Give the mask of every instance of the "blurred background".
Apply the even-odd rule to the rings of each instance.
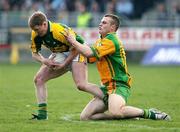
[[[121,20],[121,26],[117,33],[124,45],[127,55],[127,60],[133,62],[144,64],[171,64],[180,65],[180,0],[0,0],[0,63],[9,63],[14,64],[32,62],[31,52],[29,46],[31,44],[30,37],[30,30],[28,27],[28,18],[33,12],[39,10],[45,13],[49,20],[66,24],[74,29],[78,33],[82,35],[88,44],[93,44],[98,37],[99,37],[97,28],[103,15],[107,13],[112,13],[118,15]],[[45,48],[42,52],[47,55],[48,52]]]

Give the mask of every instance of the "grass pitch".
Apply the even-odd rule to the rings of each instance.
[[[80,113],[84,107],[92,97],[92,96],[87,93],[81,92],[76,89],[70,73],[68,73],[57,79],[52,80],[48,82],[48,107],[49,119],[46,121],[37,121],[27,120],[31,117],[31,113],[35,113],[37,108],[36,105],[36,100],[34,92],[33,77],[36,72],[39,68],[39,64],[20,64],[16,65],[0,64],[0,132],[74,132],[118,132],[122,131],[141,132],[150,132],[154,131],[159,132],[176,132],[180,131],[180,102],[179,104],[180,96],[180,67],[175,66],[155,67],[145,67],[134,64],[129,64],[129,71],[133,78],[132,94],[128,102],[129,105],[136,106],[142,108],[157,108],[170,114],[173,120],[169,122],[165,121],[141,120],[126,120],[104,121],[80,121],[79,118]],[[89,65],[89,81],[95,83],[99,84],[99,77],[96,69],[94,65]]]

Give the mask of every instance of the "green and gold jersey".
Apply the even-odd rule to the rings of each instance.
[[[117,33],[108,33],[106,37],[101,39],[101,38],[97,40],[95,44],[92,46],[91,47],[92,50],[94,55],[98,61],[97,62],[97,67],[100,74],[101,80],[102,83],[105,84],[114,81],[121,82],[129,86],[130,88],[131,78],[129,74],[128,75],[125,52],[122,43],[118,38],[116,34]]]
[[[48,22],[48,30],[45,36],[42,37],[38,36],[32,29],[31,38],[31,42],[32,40],[31,47],[32,52],[39,52],[41,49],[42,45],[43,45],[49,49],[53,52],[65,52],[69,51],[70,46],[71,46],[68,42],[63,34],[63,32],[66,28],[67,29],[73,34],[76,36],[76,40],[81,43],[84,43],[84,40],[79,36],[70,28],[63,24],[59,23],[53,23],[49,21]]]

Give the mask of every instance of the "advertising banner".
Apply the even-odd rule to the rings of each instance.
[[[148,50],[154,46],[155,44],[159,44],[163,45],[165,44],[172,45],[175,43],[180,43],[180,28],[123,28],[119,27],[121,28],[117,31],[117,34],[120,39],[123,43],[124,46],[126,50]],[[80,28],[76,28],[75,31],[83,36],[88,44],[93,44],[99,37],[98,29],[96,28],[86,28],[84,29]]]
[[[147,52],[143,59],[141,63],[144,65],[180,65],[180,45],[155,45],[154,47]]]

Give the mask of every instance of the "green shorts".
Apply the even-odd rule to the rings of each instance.
[[[108,86],[104,85],[99,88],[103,91],[103,92],[105,95],[116,94],[121,95],[125,100],[127,104],[127,102],[129,97],[131,92],[130,93],[130,88],[128,86],[124,85],[120,85],[116,86],[116,88],[112,90],[108,90]]]

